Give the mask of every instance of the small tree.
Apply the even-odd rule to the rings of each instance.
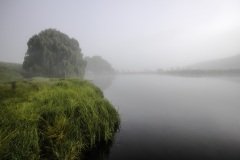
[[[23,68],[29,76],[34,76],[55,77],[64,77],[79,76],[83,76],[86,64],[87,63],[83,60],[83,56],[80,49],[78,41],[72,38],[61,32],[54,29],[47,29],[42,31],[37,35],[32,36],[29,40],[27,44],[28,45],[28,49],[25,55],[23,64]]]
[[[85,59],[87,62],[86,70],[87,72],[91,72],[95,74],[113,74],[115,72],[113,68],[109,62],[101,57],[102,56],[95,56],[91,57],[86,57]]]

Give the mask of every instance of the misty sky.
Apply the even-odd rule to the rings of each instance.
[[[165,68],[177,67],[191,64],[197,62],[206,60],[231,56],[236,54],[240,54],[240,0],[70,0],[66,1],[56,0],[0,0],[0,61],[17,62],[22,62],[27,49],[27,42],[30,37],[44,29],[50,28],[54,28],[75,38],[79,41],[84,56],[100,55],[109,61],[116,68],[120,70],[135,70]]]

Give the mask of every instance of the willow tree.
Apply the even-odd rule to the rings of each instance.
[[[66,77],[79,76],[83,76],[86,64],[86,63],[83,59],[83,55],[81,52],[78,41],[61,32],[54,29],[47,29],[42,31],[37,35],[32,36],[29,40],[27,44],[28,48],[25,56],[23,64],[23,68],[29,76],[57,77]]]

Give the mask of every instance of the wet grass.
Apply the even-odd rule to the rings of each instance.
[[[22,68],[22,65],[20,64],[14,63],[0,62],[0,82],[4,82],[18,80],[23,79],[23,76],[24,72]]]
[[[92,148],[98,143],[110,141],[118,127],[119,123],[119,115],[113,106],[105,99],[101,90],[87,81],[83,81],[75,79],[62,79],[38,80],[34,80],[0,83],[0,159],[15,159],[19,160],[38,159],[52,159],[69,160],[80,159],[84,153]]]

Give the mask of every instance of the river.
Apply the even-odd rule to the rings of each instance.
[[[202,77],[201,78],[168,76],[160,75],[118,75],[107,80],[101,79],[102,82],[96,80],[96,84],[103,89],[106,98],[116,107],[120,114],[121,118],[121,126],[119,131],[116,135],[113,143],[110,145],[108,151],[104,150],[104,155],[99,156],[91,159],[125,160],[126,159],[135,160],[148,159],[177,160],[181,159],[190,160],[219,160],[223,159],[230,160],[240,159],[240,82],[229,79]]]

